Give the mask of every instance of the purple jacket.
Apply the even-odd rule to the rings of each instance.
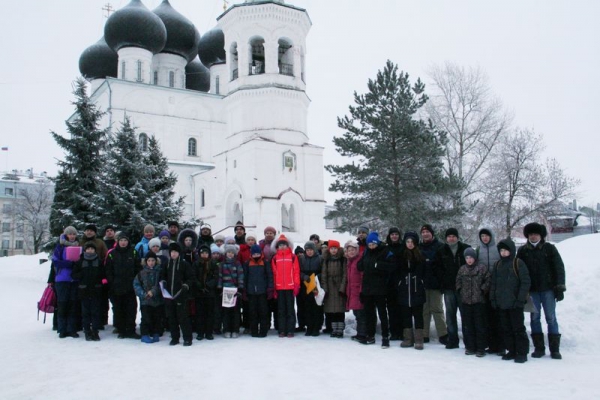
[[[55,282],[74,282],[71,276],[72,271],[75,263],[66,259],[66,246],[60,243],[55,246],[52,258],[53,267],[55,271]]]
[[[346,294],[347,298],[346,305],[346,309],[351,310],[359,310],[363,309],[363,305],[360,300],[360,294],[362,290],[362,284],[363,272],[357,270],[357,265],[362,256],[360,254],[351,259],[347,258],[346,279]]]

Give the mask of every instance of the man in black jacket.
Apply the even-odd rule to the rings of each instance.
[[[537,311],[531,314],[531,335],[535,349],[531,357],[539,358],[545,355],[545,349],[543,333],[541,323],[541,308],[543,308],[548,330],[548,339],[551,357],[555,359],[561,359],[559,326],[556,317],[556,302],[563,300],[566,289],[564,264],[560,255],[555,246],[545,241],[547,232],[545,226],[535,222],[525,225],[524,230],[524,235],[527,239],[527,243],[518,250],[517,257],[526,263],[531,280],[530,294]]]
[[[454,349],[459,347],[459,343],[457,319],[457,315],[460,305],[460,299],[456,290],[456,278],[459,268],[466,263],[464,257],[464,250],[472,246],[459,241],[459,234],[457,228],[448,228],[445,234],[446,244],[437,251],[435,261],[435,266],[444,296],[444,301],[446,309],[446,319],[448,335],[448,341],[446,345],[446,349]]]

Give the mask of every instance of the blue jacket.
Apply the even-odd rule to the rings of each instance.
[[[244,286],[246,289],[248,295],[253,295],[266,294],[267,289],[273,289],[273,272],[270,263],[264,260],[264,256],[260,256],[262,257],[257,261],[251,258],[248,262],[245,263],[243,268],[244,272],[244,279],[245,281]]]
[[[136,294],[140,299],[140,304],[155,307],[163,304],[163,301],[159,284],[161,268],[156,265],[152,270],[148,266],[144,266],[143,270],[138,273],[134,279],[133,283],[133,287]],[[146,295],[148,291],[152,291],[152,297],[147,298]]]

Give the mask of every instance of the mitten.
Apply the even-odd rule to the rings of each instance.
[[[556,285],[554,289],[554,293],[556,301],[560,301],[564,300],[564,293],[566,290],[566,289],[565,285]]]
[[[105,278],[101,280],[102,284],[104,285],[108,284],[108,282],[106,278]]]
[[[299,287],[295,287],[293,290],[293,296],[296,297],[298,296],[300,289]]]

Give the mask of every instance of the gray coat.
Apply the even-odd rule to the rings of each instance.
[[[347,259],[343,256],[343,249],[340,248],[335,259],[328,252],[323,258],[323,262],[320,280],[321,285],[326,293],[324,304],[324,313],[344,313],[346,310],[346,300],[344,295],[345,291],[344,282],[344,270],[346,266]]]
[[[499,252],[496,245],[495,236],[491,229],[484,228],[479,231],[479,237],[477,249],[478,255],[478,262],[482,263],[488,267],[491,270],[495,264],[500,258]],[[487,245],[482,242],[480,238],[481,234],[485,230],[491,232],[491,240]]]

